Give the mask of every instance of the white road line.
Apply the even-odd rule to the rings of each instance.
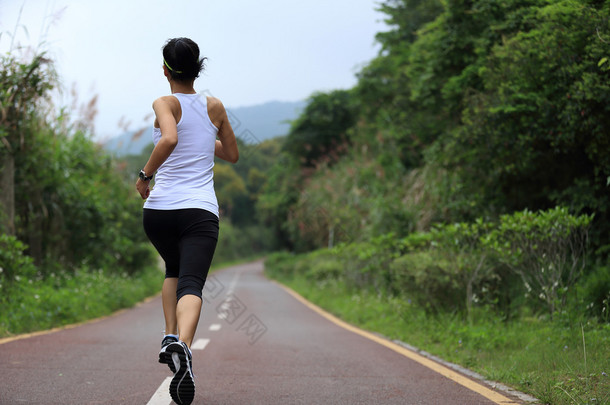
[[[173,377],[167,377],[156,391],[146,405],[169,405],[173,402],[169,393],[169,388],[172,378]]]
[[[238,270],[234,275],[229,285],[226,295],[228,298],[234,294],[235,288],[240,277],[242,272]],[[218,315],[217,315],[219,319],[226,319],[228,315],[228,311],[230,308],[230,303],[226,301],[219,306],[218,311]]]
[[[203,350],[207,345],[210,341],[210,339],[199,338],[201,339],[197,339],[191,346],[191,350]]]
[[[211,326],[210,324],[209,331],[217,331],[221,329],[221,324],[212,324]]]
[[[227,296],[231,295],[233,294],[238,280],[241,274],[241,272],[236,272],[230,284],[229,288],[227,292]]]

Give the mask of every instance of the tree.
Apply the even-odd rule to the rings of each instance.
[[[608,135],[610,124],[610,70],[606,65],[608,44],[604,38],[610,38],[610,28],[608,24],[609,4],[599,9],[587,6],[585,2],[561,1],[552,3],[540,2],[511,16],[504,24],[523,27],[522,31],[504,37],[501,43],[495,44],[485,62],[477,71],[484,87],[469,94],[462,115],[462,125],[447,133],[443,138],[444,158],[450,169],[459,173],[469,196],[478,196],[474,210],[510,212],[527,208],[531,210],[547,209],[557,205],[569,206],[572,212],[595,213],[596,244],[600,246],[608,241],[608,206],[610,199],[606,181],[610,173],[610,145]]]
[[[36,54],[26,61],[20,61],[11,55],[2,56],[0,76],[0,158],[2,182],[1,189],[3,221],[1,232],[15,235],[24,245],[25,253],[33,259],[40,276],[50,273],[75,271],[79,269],[106,269],[130,273],[139,271],[151,256],[141,227],[141,200],[137,199],[133,190],[133,177],[126,179],[114,160],[89,139],[91,115],[95,112],[95,96],[80,112],[86,115],[73,119],[67,109],[61,109],[59,114],[49,100],[55,81],[52,61]]]
[[[222,213],[231,216],[235,201],[242,197],[246,197],[247,193],[246,186],[243,179],[238,175],[231,165],[222,163],[216,163],[214,167],[214,183],[220,209]]]
[[[0,57],[0,191],[0,217],[1,230],[10,234],[15,234],[15,160],[18,155],[25,152],[31,140],[31,126],[39,121],[39,116],[37,112],[43,102],[47,100],[48,92],[55,86],[55,73],[49,60],[42,54],[34,54],[29,61],[20,61],[10,54]]]
[[[300,166],[307,168],[312,168],[325,161],[334,162],[345,150],[346,145],[350,142],[348,130],[354,126],[357,112],[350,91],[336,90],[328,93],[317,93],[313,95],[302,113],[292,124],[290,131],[285,140],[284,149],[291,155],[300,160]]]
[[[287,227],[287,219],[292,208],[297,202],[299,198],[299,185],[303,183],[304,176],[301,170],[299,162],[285,151],[281,151],[277,157],[277,162],[267,171],[267,179],[264,185],[262,186],[256,202],[256,209],[261,218],[261,222],[272,229],[276,240],[278,240],[283,248],[292,249],[294,245]]]
[[[409,168],[416,167],[422,163],[422,154],[424,149],[437,134],[437,130],[430,130],[429,126],[437,124],[438,119],[422,113],[419,103],[411,99],[411,90],[415,83],[407,73],[413,53],[413,45],[420,37],[426,26],[442,14],[444,7],[441,1],[401,0],[387,0],[378,9],[387,15],[385,22],[391,27],[390,31],[377,33],[376,39],[382,47],[379,55],[357,74],[358,84],[354,90],[357,95],[362,117],[369,126],[367,142],[374,144],[380,136],[389,144],[393,146],[393,153],[398,153],[404,165]]]

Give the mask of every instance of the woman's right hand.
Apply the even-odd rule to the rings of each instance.
[[[142,199],[146,200],[149,196],[150,194],[150,190],[149,186],[150,180],[146,181],[142,181],[139,177],[136,183],[136,188],[140,194],[142,198]]]

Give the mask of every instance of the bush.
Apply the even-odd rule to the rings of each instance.
[[[307,259],[304,261],[305,267],[301,266],[301,271],[307,279],[316,282],[328,280],[336,280],[341,278],[345,273],[345,263],[342,257],[331,251],[325,250],[321,250],[307,256]]]
[[[220,223],[219,237],[218,242],[214,256],[214,263],[217,263],[252,257],[272,251],[275,245],[275,238],[272,230],[261,225],[235,226],[227,219],[222,219]]]
[[[452,264],[436,252],[422,251],[407,254],[396,258],[390,265],[390,269],[396,280],[396,287],[404,297],[411,300],[428,311],[437,312],[444,311],[453,312],[464,309],[463,290],[451,270]]]
[[[295,272],[294,271],[295,255],[287,252],[276,252],[268,256],[265,261],[265,272],[272,277],[281,280],[291,280]]]
[[[502,216],[498,227],[485,238],[485,244],[499,255],[501,261],[509,266],[520,276],[531,295],[539,298],[546,303],[550,316],[565,306],[568,291],[582,272],[585,264],[588,230],[593,217],[585,215],[577,216],[570,215],[566,208],[559,207],[535,213],[527,210],[509,215]]]
[[[0,234],[0,292],[9,285],[20,278],[29,278],[36,275],[37,269],[33,262],[33,259],[23,253],[28,247],[16,238],[16,237],[4,234]]]
[[[588,314],[606,322],[610,322],[610,267],[606,266],[597,266],[591,273],[586,276],[580,286],[580,293],[586,306]]]
[[[536,310],[540,295],[547,304],[558,305],[549,309],[551,314],[564,307],[568,289],[572,287],[584,261],[587,228],[591,217],[586,216],[574,217],[562,208],[534,213],[526,211],[502,217],[500,223],[486,222],[480,219],[472,223],[462,223],[440,226],[427,233],[413,233],[399,240],[391,233],[377,237],[367,242],[351,243],[296,256],[273,257],[268,266],[289,277],[298,274],[315,283],[340,279],[348,289],[373,291],[378,295],[398,296],[413,300],[428,311],[463,312],[471,319],[475,306],[492,308],[508,320],[524,301],[525,292],[534,297],[532,309]],[[605,274],[592,279],[588,291],[598,310],[603,309],[606,291]],[[518,275],[526,283],[520,283]]]

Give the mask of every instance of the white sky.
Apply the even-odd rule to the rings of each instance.
[[[95,125],[97,139],[106,139],[122,133],[118,123],[122,116],[131,123],[130,130],[150,125],[151,104],[155,98],[169,93],[169,86],[162,73],[161,48],[168,38],[185,36],[197,42],[203,55],[208,57],[207,70],[194,84],[197,91],[206,90],[223,101],[228,108],[253,105],[271,101],[294,101],[306,99],[314,92],[353,87],[356,82],[355,73],[378,53],[379,47],[374,40],[376,32],[388,30],[383,21],[385,15],[377,11],[379,0],[191,0],[102,0],[0,0],[0,53],[8,52],[21,8],[20,25],[27,27],[28,36],[23,28],[18,28],[15,43],[36,47],[43,41],[42,47],[54,60],[64,88],[68,90],[75,84],[80,101],[87,101],[96,93],[99,97],[98,106],[99,112]]]

